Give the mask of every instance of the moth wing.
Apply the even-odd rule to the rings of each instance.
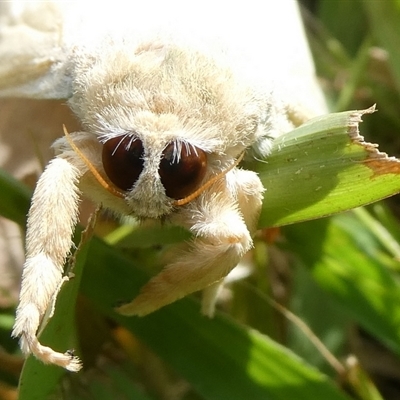
[[[68,77],[66,73],[67,65],[67,52],[64,45],[63,28],[63,15],[64,11],[61,2],[47,2],[35,1],[31,2],[19,1],[0,2],[0,97],[13,97],[46,98],[68,98],[71,90]]]

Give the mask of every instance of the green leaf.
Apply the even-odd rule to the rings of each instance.
[[[143,318],[121,316],[113,312],[112,307],[122,299],[129,299],[134,296],[147,278],[137,266],[119,253],[103,244],[98,239],[93,239],[82,282],[82,291],[104,314],[108,315],[130,330],[187,379],[202,397],[210,400],[223,398],[236,399],[250,398],[254,400],[259,399],[282,399],[294,398],[299,399],[320,398],[337,400],[346,398],[326,377],[302,362],[291,352],[256,331],[243,327],[226,317],[218,314],[212,321],[200,314],[198,304],[190,299],[185,299]]]
[[[322,217],[374,202],[394,194],[400,191],[400,161],[378,151],[376,145],[364,142],[358,131],[358,125],[363,115],[374,111],[373,107],[367,110],[336,113],[316,118],[274,141],[271,154],[264,163],[252,165],[258,172],[266,190],[259,226],[266,227],[290,224]]]
[[[310,268],[315,279],[322,288],[334,298],[344,312],[368,331],[377,337],[393,351],[400,356],[400,284],[391,272],[389,263],[398,262],[387,257],[374,236],[358,219],[353,213],[347,213],[328,220],[314,221],[288,227],[285,231],[292,248],[301,259],[306,266]]]

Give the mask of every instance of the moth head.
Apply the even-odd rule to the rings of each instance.
[[[243,157],[244,151],[236,160],[232,159],[222,170],[220,158],[215,162],[215,155],[209,154],[203,149],[191,143],[181,140],[168,140],[161,146],[147,146],[146,136],[142,138],[134,134],[127,134],[109,137],[103,141],[101,155],[102,169],[97,168],[92,162],[72,139],[64,125],[64,132],[68,144],[86,165],[90,172],[101,186],[112,195],[124,199],[133,215],[143,218],[159,218],[171,212],[176,208],[190,203],[231,170],[238,165]],[[211,164],[219,164],[219,168],[215,170]]]

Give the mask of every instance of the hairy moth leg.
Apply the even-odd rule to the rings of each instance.
[[[236,199],[245,223],[251,235],[253,235],[257,228],[258,219],[261,209],[264,189],[260,180],[255,172],[246,170],[234,169],[231,173],[227,175],[227,181],[229,189]],[[215,305],[219,293],[224,283],[224,279],[211,285],[203,290],[202,296],[201,313],[209,317],[213,317],[215,310]]]
[[[72,244],[71,238],[77,221],[78,213],[79,191],[77,185],[82,172],[68,160],[58,156],[49,163],[39,180],[33,196],[28,218],[26,252],[26,261],[23,269],[21,293],[12,335],[20,338],[21,349],[26,354],[32,353],[39,359],[45,363],[52,363],[73,371],[79,370],[81,366],[78,358],[73,356],[69,353],[62,354],[40,344],[37,337],[37,331],[46,312],[53,302],[54,297],[63,279],[63,266]]]
[[[119,307],[117,311],[126,315],[145,315],[196,291],[209,288],[209,295],[205,296],[207,304],[203,304],[203,311],[212,316],[214,300],[216,293],[216,285],[235,267],[246,252],[251,248],[253,243],[249,229],[253,230],[260,210],[263,188],[256,173],[234,169],[227,174],[227,178],[217,182],[212,188],[195,201],[185,210],[177,215],[177,220],[173,221],[190,229],[196,236],[188,250],[180,254],[175,261],[168,266],[144,286],[139,294],[132,302]]]

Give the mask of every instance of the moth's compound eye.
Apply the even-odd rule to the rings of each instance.
[[[132,188],[142,171],[144,162],[143,159],[144,150],[142,142],[140,139],[130,136],[120,136],[108,140],[103,144],[102,158],[103,166],[106,173],[111,182],[121,189],[126,191]]]
[[[176,147],[176,143],[169,143],[163,152],[158,172],[162,183],[165,189],[167,196],[174,199],[181,199],[193,193],[200,185],[205,175],[207,166],[207,158],[204,151],[190,144],[182,144],[179,151]]]

